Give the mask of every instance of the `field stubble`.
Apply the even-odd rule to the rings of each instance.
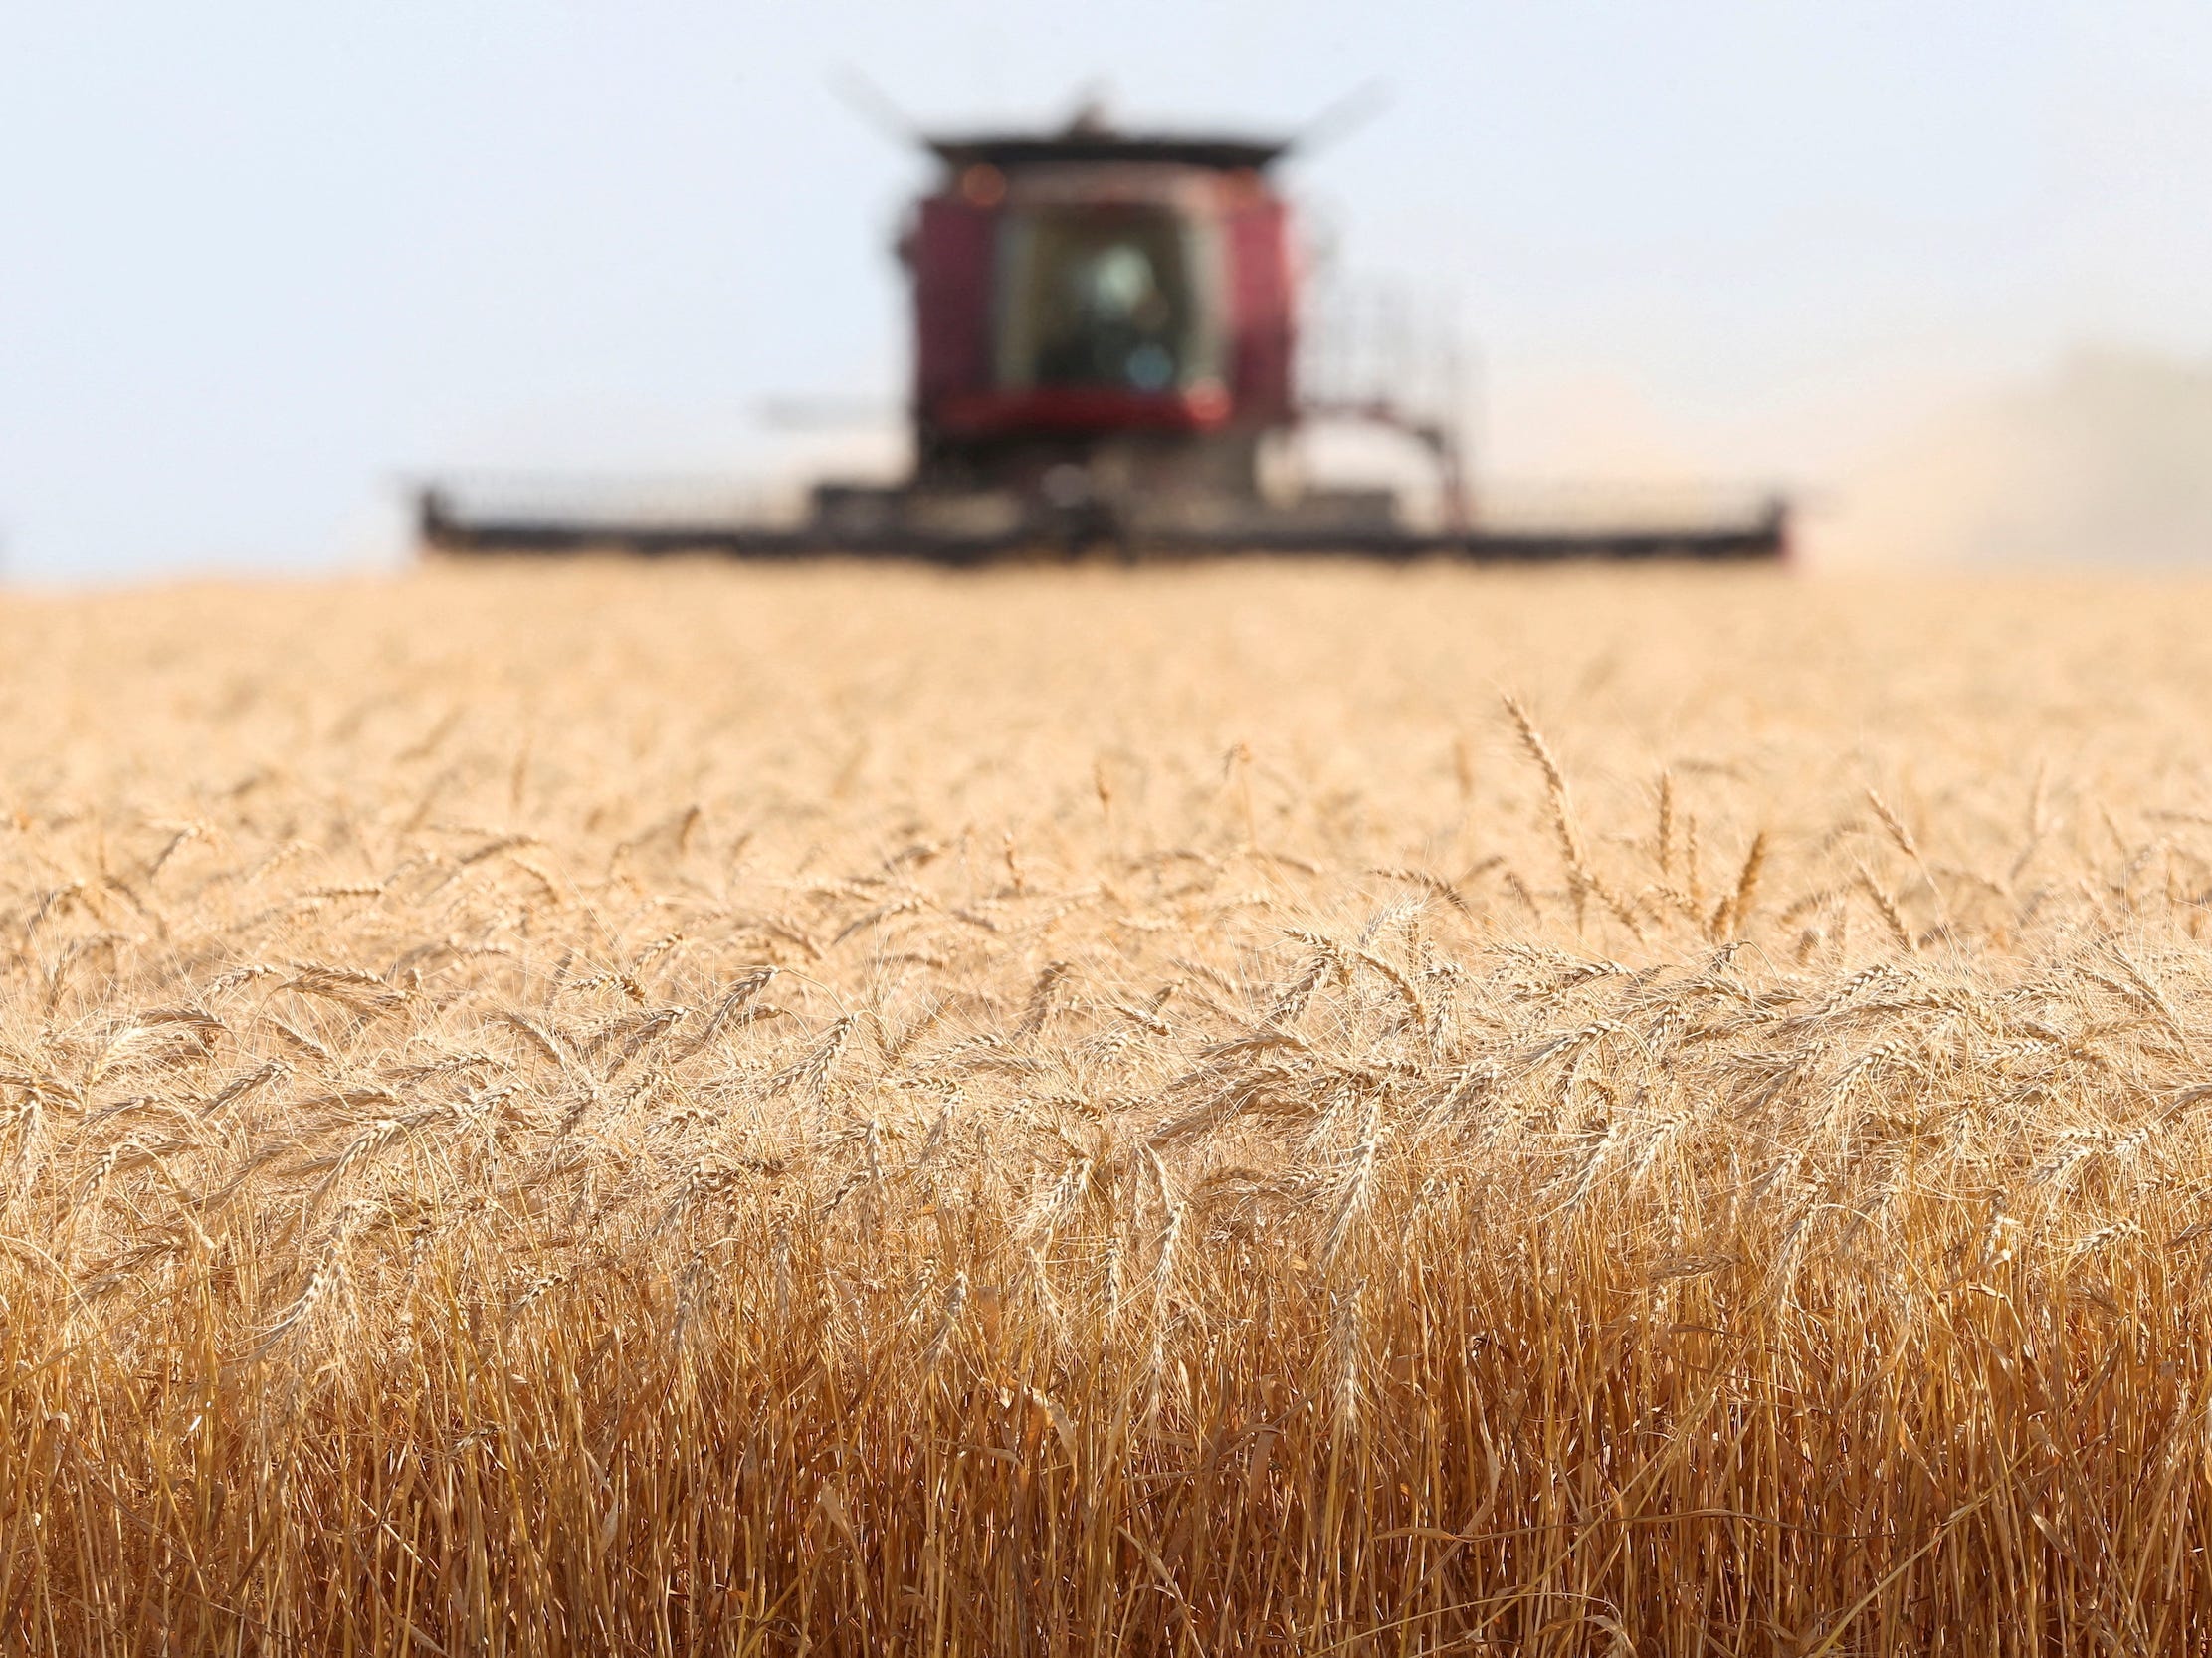
[[[16,600],[0,620],[0,1642],[59,1651],[1270,1653],[2184,1652],[2212,1643],[2212,1022],[2202,926],[2212,894],[2212,593],[2170,585],[1837,585],[1763,574],[1291,570],[994,575],[589,567]]]

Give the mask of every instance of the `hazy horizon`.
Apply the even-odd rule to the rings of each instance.
[[[1397,280],[1451,309],[1481,354],[1483,465],[1503,476],[1698,476],[1802,487],[1839,557],[2212,560],[2212,494],[2192,482],[2212,444],[2212,228],[2194,211],[2212,177],[2212,16],[2167,0],[2105,7],[1686,4],[1673,9],[1131,4],[1106,13],[1063,5],[567,8],[531,14],[397,3],[357,16],[221,0],[193,8],[24,9],[0,25],[0,570],[45,579],[360,564],[394,544],[399,478],[439,467],[714,471],[774,480],[825,448],[884,448],[883,436],[794,441],[756,419],[778,395],[899,403],[905,342],[890,242],[900,205],[928,169],[841,104],[829,82],[851,65],[929,128],[1055,121],[1093,85],[1131,122],[1288,130],[1371,80],[1392,95],[1381,117],[1285,174],[1348,270]]]

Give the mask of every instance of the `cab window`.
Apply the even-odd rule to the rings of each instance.
[[[1198,237],[1185,221],[1161,211],[1063,210],[1010,216],[1002,242],[998,379],[1009,387],[1098,387],[1145,393],[1175,391],[1212,372],[1199,289]]]

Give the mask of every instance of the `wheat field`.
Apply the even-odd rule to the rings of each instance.
[[[1775,572],[1281,568],[1006,572],[580,566],[9,598],[0,640],[0,1648],[49,1653],[1811,1654],[2196,1653],[2212,1645],[2212,588],[2142,582],[1859,583]]]

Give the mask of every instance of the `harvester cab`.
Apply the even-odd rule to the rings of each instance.
[[[1387,393],[1329,402],[1300,396],[1298,263],[1291,208],[1273,178],[1290,142],[1220,135],[1121,133],[1090,108],[1060,132],[925,138],[938,175],[912,209],[900,241],[912,310],[911,471],[898,483],[819,483],[797,523],[607,500],[550,512],[524,501],[487,509],[464,483],[431,484],[418,501],[423,543],[441,552],[716,551],[755,556],[919,556],[956,564],[1106,550],[1127,558],[1293,550],[1521,558],[1571,555],[1760,557],[1781,551],[1783,512],[1771,503],[1711,520],[1502,527],[1473,519],[1454,420],[1414,417]],[[1436,467],[1440,512],[1416,528],[1392,490],[1271,483],[1267,451],[1307,420],[1348,417],[1395,427],[1419,442]]]
[[[1293,426],[1294,268],[1287,206],[1266,175],[1285,145],[1237,138],[1124,136],[1091,115],[1058,134],[930,140],[942,175],[917,205],[900,248],[910,279],[914,314],[913,475],[903,485],[871,490],[830,486],[816,492],[817,518],[834,532],[868,542],[905,530],[1012,537],[1047,547],[1103,543],[1128,550],[1216,538],[1387,531],[1393,505],[1384,492],[1319,492],[1274,501],[1261,489],[1262,444]]]

